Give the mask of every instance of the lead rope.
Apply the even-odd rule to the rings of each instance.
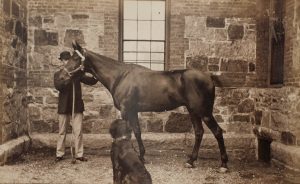
[[[73,149],[74,131],[73,133],[74,123],[74,116],[75,116],[74,114],[75,110],[74,112],[75,106],[75,85],[73,80],[72,87],[73,85],[73,89],[72,104],[72,121],[71,119],[72,123],[72,132],[70,146],[72,159],[71,163],[74,164],[76,163],[76,160],[74,156]]]

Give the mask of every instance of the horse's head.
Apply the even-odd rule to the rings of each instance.
[[[60,79],[66,81],[70,79],[74,76],[81,73],[82,74],[85,68],[84,67],[86,58],[85,57],[85,52],[81,46],[75,41],[72,43],[74,50],[73,54],[70,58],[64,66],[64,67],[59,77]]]

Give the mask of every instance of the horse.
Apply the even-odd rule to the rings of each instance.
[[[213,116],[213,110],[215,95],[215,80],[213,75],[193,69],[189,69],[169,71],[154,71],[142,66],[134,64],[127,64],[82,48],[76,41],[72,43],[74,52],[62,71],[59,76],[60,80],[69,81],[73,77],[81,70],[93,74],[107,89],[111,94],[114,105],[121,113],[121,118],[128,122],[133,131],[137,141],[140,153],[140,159],[144,161],[145,150],[141,136],[141,131],[138,118],[138,112],[160,112],[174,109],[181,106],[185,106],[189,112],[195,135],[195,140],[192,152],[184,167],[192,168],[197,158],[204,131],[202,124],[202,120],[211,131],[218,142],[221,158],[221,163],[220,170],[226,172],[228,168],[227,166],[228,158],[223,137],[223,131]]]

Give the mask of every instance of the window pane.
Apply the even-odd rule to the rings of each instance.
[[[154,70],[159,71],[163,71],[164,69],[164,64],[162,63],[151,63],[151,69]]]
[[[127,61],[132,60],[136,60],[136,53],[124,53],[123,56],[124,62],[126,60]]]
[[[150,42],[146,41],[148,42],[143,41],[139,41],[138,44],[138,51],[149,52],[150,52]]]
[[[151,37],[152,36],[151,38],[154,40],[164,40],[165,38],[165,22],[163,21],[152,21],[152,33]]]
[[[164,60],[164,53],[151,53],[151,60]]]
[[[136,51],[137,49],[137,42],[135,41],[124,41],[123,50],[126,51]]]
[[[163,1],[152,1],[152,20],[165,20],[165,2]]]
[[[150,35],[151,37],[150,33],[151,31],[150,24],[151,26],[151,21],[138,21],[138,39],[141,40],[150,40]]]
[[[150,63],[139,63],[137,64],[145,67],[150,68]]]
[[[136,20],[137,18],[137,1],[125,1],[124,4],[124,19],[132,19]]]
[[[138,62],[141,61],[146,61],[144,60],[150,61],[150,53],[138,53],[138,57],[137,58]]]
[[[151,1],[138,1],[138,20],[151,20]]]
[[[136,63],[135,59],[134,61],[127,60],[129,61],[124,61],[125,63],[132,64],[136,64]]]
[[[164,52],[164,42],[151,42],[151,51],[154,52]]]
[[[136,21],[132,21],[124,20],[124,39],[137,39],[137,23]]]

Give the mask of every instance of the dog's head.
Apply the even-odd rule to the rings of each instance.
[[[116,138],[124,137],[124,136],[128,139],[132,138],[131,137],[131,129],[128,125],[126,121],[121,119],[118,119],[114,120],[111,124],[110,129],[109,131],[113,139],[118,139]]]

